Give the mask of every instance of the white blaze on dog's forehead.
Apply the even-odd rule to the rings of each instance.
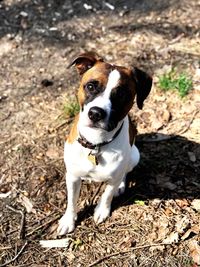
[[[108,80],[105,91],[104,92],[104,97],[105,97],[109,98],[112,90],[114,88],[118,85],[120,79],[120,75],[119,71],[115,70],[111,71],[111,72],[108,77]]]

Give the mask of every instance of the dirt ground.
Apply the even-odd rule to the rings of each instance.
[[[0,267],[5,266],[124,266],[159,267],[164,266],[195,267],[200,265],[200,37],[200,0],[171,0],[167,1],[155,0],[128,1],[122,0],[97,1],[41,0],[0,0],[0,166]],[[39,240],[55,239],[57,224],[66,207],[65,169],[63,162],[63,144],[72,120],[67,116],[64,106],[68,99],[75,99],[76,91],[78,87],[78,76],[74,69],[67,69],[67,66],[76,55],[85,50],[94,50],[111,62],[128,66],[131,65],[139,67],[153,75],[154,85],[150,95],[141,112],[135,105],[131,111],[132,118],[137,122],[138,134],[136,142],[141,152],[141,162],[128,177],[126,192],[123,196],[114,200],[111,217],[98,226],[93,223],[93,211],[104,185],[83,183],[79,203],[79,215],[76,229],[73,233],[66,236],[68,244],[65,248],[41,248]],[[158,87],[158,76],[172,68],[189,73],[193,81],[193,90],[182,100],[175,91],[163,92]]]

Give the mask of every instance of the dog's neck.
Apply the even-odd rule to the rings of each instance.
[[[115,133],[110,139],[100,143],[94,144],[89,141],[84,136],[79,133],[79,138],[77,140],[83,147],[94,150],[99,150],[101,147],[110,143],[119,135],[121,131],[123,126],[123,122],[122,121],[121,125]]]

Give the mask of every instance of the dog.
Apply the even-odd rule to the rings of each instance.
[[[152,79],[148,74],[137,68],[130,68],[119,66],[105,62],[103,58],[92,52],[86,52],[76,57],[70,66],[75,66],[80,76],[80,85],[78,93],[78,99],[80,107],[80,112],[76,117],[73,125],[64,147],[64,159],[67,169],[66,180],[68,201],[66,212],[60,220],[57,232],[61,235],[72,232],[75,227],[75,222],[77,218],[77,203],[79,196],[82,178],[97,182],[107,182],[106,187],[94,211],[94,220],[97,225],[102,222],[110,215],[112,198],[125,192],[126,175],[138,164],[140,157],[139,151],[134,143],[136,133],[136,129],[131,122],[128,113],[133,105],[136,97],[137,108],[142,109],[144,101],[149,94],[152,86]]]

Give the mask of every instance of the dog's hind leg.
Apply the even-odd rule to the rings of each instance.
[[[68,201],[67,208],[65,213],[60,220],[59,223],[58,230],[57,228],[58,235],[63,235],[65,234],[73,231],[75,227],[75,221],[77,218],[77,203],[79,196],[80,192],[81,180],[80,178],[73,177],[73,176],[67,173],[66,177],[67,191],[67,197]]]
[[[117,197],[121,195],[125,192],[126,184],[126,177],[125,175],[121,182],[119,186],[115,192],[114,195],[114,197]]]
[[[132,168],[128,171],[131,171],[139,162],[140,158],[140,154],[138,149],[133,143],[132,147],[131,156],[131,167],[129,168]]]
[[[127,173],[131,171],[139,162],[140,158],[140,154],[139,151],[135,145],[133,144],[131,151],[130,158],[130,163],[128,167],[128,169],[119,186],[114,194],[115,197],[117,197],[121,195],[125,192],[126,184],[126,179]]]

